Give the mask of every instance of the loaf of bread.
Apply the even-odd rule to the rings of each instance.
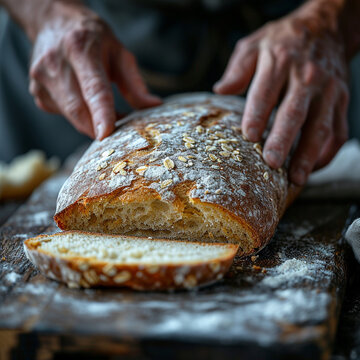
[[[31,194],[33,190],[54,173],[58,169],[59,165],[58,159],[54,158],[47,160],[44,153],[38,150],[32,150],[27,153],[14,158],[10,164],[7,164],[0,162],[0,200],[19,199],[25,198]]]
[[[262,158],[262,144],[249,142],[242,134],[240,127],[245,100],[237,97],[201,94],[170,98],[163,106],[133,113],[126,120],[126,124],[121,126],[108,138],[93,143],[80,160],[59,193],[55,220],[60,229],[163,238],[183,239],[193,241],[227,242],[239,244],[239,255],[249,255],[263,248],[271,238],[286,207],[295,194],[289,187],[286,171],[282,169],[272,170]]]
[[[27,256],[39,269],[44,275],[61,282],[65,282],[69,287],[77,287],[108,286],[113,287],[124,286],[139,290],[163,290],[187,288],[192,288],[222,279],[229,268],[237,251],[238,246],[233,244],[212,244],[177,241],[161,240],[89,233],[72,231],[59,233],[54,235],[42,235],[25,241],[24,248]]]

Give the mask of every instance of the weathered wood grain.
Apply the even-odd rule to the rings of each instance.
[[[77,335],[73,339],[84,336],[106,339],[109,344],[122,344],[129,347],[138,354],[143,351],[154,355],[169,354],[169,358],[204,358],[203,354],[220,356],[264,359],[277,358],[325,358],[329,355],[346,280],[344,246],[339,241],[350,208],[346,203],[331,203],[297,202],[290,209],[280,224],[272,243],[262,251],[257,258],[237,259],[226,279],[221,283],[195,291],[170,293],[160,292],[144,293],[125,290],[97,289],[79,290],[67,288],[63,285],[47,279],[36,271],[25,257],[22,248],[23,240],[40,233],[57,231],[52,219],[57,193],[67,174],[61,173],[45,183],[1,228],[1,252],[0,273],[0,328],[12,329],[42,334]]]

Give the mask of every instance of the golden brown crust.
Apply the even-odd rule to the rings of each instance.
[[[242,99],[235,97],[204,94],[192,96],[178,97],[159,107],[134,113],[128,117],[129,123],[121,127],[112,135],[101,142],[95,141],[81,159],[59,194],[56,213],[54,218],[60,229],[68,230],[72,228],[71,222],[74,217],[89,217],[91,209],[106,201],[121,203],[144,202],[146,198],[156,198],[174,204],[179,209],[184,208],[189,201],[193,204],[200,204],[217,210],[220,216],[227,216],[245,229],[252,242],[251,247],[242,246],[241,255],[248,255],[264,247],[272,237],[279,220],[296,191],[288,191],[289,186],[286,173],[283,169],[277,170],[272,169],[263,161],[261,146],[247,141],[241,134],[240,125],[244,105]],[[209,232],[200,238],[208,241],[212,240]],[[184,191],[177,191],[183,184],[188,184]],[[164,161],[168,157],[171,162],[165,166]],[[229,237],[228,241],[240,242]],[[90,228],[77,228],[85,231]],[[124,161],[127,167],[122,167]],[[186,158],[185,162],[179,158]]]
[[[211,283],[222,278],[229,269],[239,246],[232,244],[212,244],[207,246],[225,246],[229,250],[227,254],[211,261],[195,262],[185,262],[181,264],[164,264],[158,265],[150,264],[146,265],[126,264],[112,264],[104,261],[83,257],[63,257],[55,256],[40,247],[42,240],[51,238],[69,233],[74,234],[112,237],[116,239],[117,235],[110,235],[96,234],[84,232],[71,231],[50,235],[41,235],[24,241],[24,249],[27,256],[32,262],[44,275],[60,282],[64,282],[70,287],[92,287],[96,286],[115,287],[129,287],[136,290],[165,290],[191,288]],[[158,240],[156,241],[177,242],[174,240]]]

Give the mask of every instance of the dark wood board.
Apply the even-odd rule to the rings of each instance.
[[[344,245],[339,241],[349,213],[349,205],[344,203],[304,202],[298,201],[289,210],[280,224],[272,242],[259,255],[258,259],[237,259],[225,280],[218,284],[195,291],[170,293],[160,292],[143,293],[126,290],[89,289],[85,290],[69,289],[63,285],[47,279],[37,272],[25,257],[22,248],[23,239],[45,232],[50,233],[57,230],[52,220],[58,190],[67,175],[66,171],[54,177],[37,190],[26,204],[20,207],[1,228],[1,250],[0,275],[0,328],[19,330],[23,334],[36,334],[43,339],[53,335],[62,335],[62,346],[77,341],[99,351],[119,351],[138,358],[207,358],[217,358],[221,357],[249,359],[324,358],[329,356],[346,282],[346,273]]]

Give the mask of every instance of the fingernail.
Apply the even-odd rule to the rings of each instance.
[[[245,133],[246,138],[251,141],[254,142],[259,140],[259,133],[258,129],[251,127],[250,129],[249,127]]]
[[[265,160],[271,167],[275,168],[279,168],[282,164],[282,158],[280,152],[279,152],[275,150],[266,150],[263,155]]]
[[[291,172],[291,181],[298,185],[304,185],[306,181],[306,175],[305,171],[301,168],[297,168],[296,170]]]
[[[105,128],[103,124],[101,123],[96,126],[95,134],[96,136],[97,141],[98,140],[102,140],[104,138],[105,134]]]

